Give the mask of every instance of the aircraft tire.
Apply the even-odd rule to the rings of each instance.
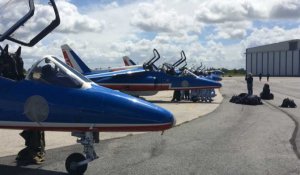
[[[80,153],[72,153],[72,154],[68,156],[65,163],[65,167],[67,171],[70,175],[83,175],[84,173],[87,169],[88,164],[86,164],[79,166],[73,165],[76,164],[79,162],[86,160],[85,156]]]

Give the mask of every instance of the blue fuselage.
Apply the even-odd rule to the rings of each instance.
[[[138,73],[131,74],[127,74],[115,76],[110,76],[102,77],[95,74],[90,74],[85,76],[100,85],[113,89],[121,90],[126,91],[158,91],[163,90],[186,89],[201,89],[216,88],[220,88],[221,84],[217,82],[203,78],[191,76],[192,75],[174,75],[170,74],[160,71],[147,71]]]
[[[172,127],[175,121],[171,113],[164,109],[150,103],[134,97],[96,85],[91,84],[91,87],[85,89],[81,88],[68,88],[56,86],[28,80],[19,81],[14,81],[0,77],[0,128],[22,129],[27,128],[46,130],[59,130],[63,131],[78,130],[113,131],[147,131],[164,130]]]

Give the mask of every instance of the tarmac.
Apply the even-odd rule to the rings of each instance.
[[[260,82],[256,76],[254,80],[254,95],[260,93],[264,84],[269,82],[271,91],[275,96],[274,100],[263,100],[263,105],[252,106],[229,103],[231,96],[247,91],[244,77],[227,77],[222,81],[223,85],[221,91],[223,99],[212,112],[199,117],[201,112],[200,107],[208,105],[201,103],[158,103],[158,104],[170,105],[180,111],[185,116],[190,112],[194,111],[197,117],[166,131],[162,136],[160,132],[155,132],[132,135],[115,139],[102,140],[99,144],[95,145],[95,150],[100,158],[90,163],[85,175],[102,174],[106,175],[123,174],[137,175],[141,174],[154,175],[160,174],[164,175],[168,174],[177,175],[188,174],[192,175],[201,174],[259,175],[265,174],[280,175],[284,174],[295,175],[300,175],[299,147],[299,126],[300,117],[299,113],[300,97],[300,78],[273,77],[267,82],[265,78]],[[78,144],[47,150],[45,163],[41,165],[17,166],[14,161],[15,155],[0,157],[0,175],[7,175],[12,174],[17,175],[65,175],[66,171],[64,166],[66,157],[70,154],[76,152],[82,152],[83,148]],[[286,97],[292,98],[299,107],[291,109],[281,108],[279,106]],[[178,105],[198,105],[186,110],[186,106],[181,107]],[[2,145],[6,140],[2,139]]]
[[[195,103],[187,101],[175,102],[171,102],[173,91],[162,91],[158,93],[154,96],[146,96],[142,98],[156,104],[167,109],[172,112],[176,119],[176,125],[180,125],[184,123],[205,115],[211,112],[217,108],[221,102],[223,98],[219,90],[216,90],[217,97],[212,98],[215,100],[211,103]],[[24,140],[19,136],[20,130],[14,130],[0,129],[0,137],[2,138],[3,142],[0,143],[0,155],[2,156],[15,155],[20,150],[24,148]],[[71,136],[70,132],[52,132],[45,132],[46,144],[46,148],[47,150],[71,145],[76,144],[76,138]],[[123,137],[126,136],[138,134],[143,134],[140,132],[101,132],[100,135],[100,140],[104,140]]]

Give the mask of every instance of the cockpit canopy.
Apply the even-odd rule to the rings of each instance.
[[[195,78],[199,77],[187,69],[184,69],[180,75],[180,76],[185,77],[191,77]]]
[[[91,81],[80,74],[80,73],[73,69],[68,66],[57,58],[52,56],[47,56],[39,61],[35,64],[33,65],[28,74],[26,78],[27,80],[31,80],[40,82],[52,85],[69,88],[80,88],[84,86],[85,85],[90,84]]]
[[[168,64],[163,64],[162,69],[161,67],[161,71],[162,71],[167,74],[178,77],[191,77],[196,78],[199,77],[187,69],[180,70],[176,70],[172,65]]]

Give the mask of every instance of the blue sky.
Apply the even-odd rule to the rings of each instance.
[[[61,56],[60,45],[69,44],[88,64],[92,68],[119,66],[123,64],[121,59],[125,54],[140,63],[152,57],[152,49],[156,47],[163,57],[162,62],[170,62],[179,56],[181,50],[185,51],[189,65],[198,65],[202,62],[210,67],[242,68],[245,64],[244,52],[246,48],[291,39],[299,39],[300,29],[300,0],[253,0],[249,1],[241,0],[189,0],[183,1],[175,0],[171,1],[155,0],[140,1],[122,0],[118,1],[100,0],[57,0],[57,4],[61,17],[61,24],[57,30],[46,38],[35,48],[24,48],[25,65],[30,65],[39,55],[50,54]],[[37,8],[36,18],[28,26],[37,30],[42,19],[47,19],[51,22],[51,9],[46,13],[44,9],[39,7],[48,6],[41,3]]]

